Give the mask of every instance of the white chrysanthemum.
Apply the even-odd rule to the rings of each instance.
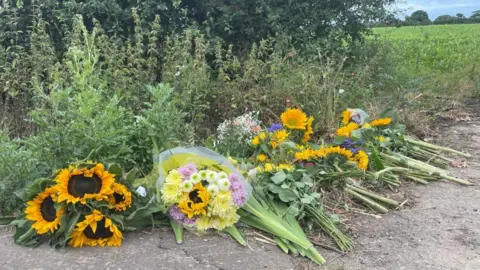
[[[223,178],[223,179],[218,180],[218,186],[221,191],[228,191],[230,187],[230,182],[227,178]]]
[[[198,174],[199,174],[202,180],[206,180],[207,178],[208,171],[204,170],[200,170]]]
[[[210,183],[212,183],[216,181],[217,177],[217,173],[213,171],[209,171],[207,174],[206,180]]]
[[[219,193],[219,189],[218,186],[211,184],[210,184],[207,189],[207,190],[212,197],[214,197]]]
[[[191,175],[190,180],[193,184],[196,184],[202,181],[202,178],[200,174],[199,173],[195,173]]]
[[[192,191],[194,184],[192,181],[184,181],[181,186],[182,188],[182,192],[188,192]]]
[[[217,175],[217,179],[219,179],[228,178],[228,177],[227,173],[223,172],[219,172]]]

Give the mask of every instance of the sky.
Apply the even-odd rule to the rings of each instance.
[[[431,20],[432,20],[441,15],[449,15],[454,16],[458,13],[463,13],[466,17],[470,17],[473,11],[480,10],[480,0],[403,0],[403,3],[396,4],[397,8],[404,9],[408,9],[403,16],[398,16],[404,18],[405,15],[409,15],[416,10],[424,10],[428,13]]]

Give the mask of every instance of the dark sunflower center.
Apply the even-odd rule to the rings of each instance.
[[[196,204],[199,203],[203,203],[203,202],[202,198],[198,196],[199,191],[196,189],[195,189],[189,193],[189,198],[192,202]]]
[[[69,194],[75,197],[82,197],[86,194],[95,194],[100,192],[102,186],[102,182],[100,178],[94,174],[92,177],[87,177],[83,175],[77,175],[73,176],[69,179],[68,186],[68,190]]]
[[[40,210],[42,215],[43,219],[49,222],[51,222],[55,220],[56,218],[56,210],[54,206],[54,203],[51,197],[47,197],[41,204]]]
[[[115,192],[113,195],[115,200],[116,205],[117,204],[123,202],[125,199],[124,195]]]
[[[109,230],[110,229],[105,227],[105,219],[100,220],[102,221],[97,222],[97,228],[95,234],[90,226],[89,225],[84,231],[84,235],[90,239],[96,239],[105,238],[109,238],[113,236],[113,233]]]

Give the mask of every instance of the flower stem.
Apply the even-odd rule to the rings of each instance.
[[[363,195],[370,197],[377,200],[395,207],[399,207],[401,205],[397,201],[390,199],[368,191],[363,189],[358,188],[351,185],[347,185],[348,188]]]
[[[345,187],[345,191],[354,197],[360,200],[376,211],[384,214],[388,212],[388,209],[384,207],[370,199],[362,195],[347,187],[346,189]]]

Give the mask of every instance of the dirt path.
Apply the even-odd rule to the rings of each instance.
[[[239,269],[243,270],[254,269],[380,269],[480,269],[480,158],[480,117],[476,116],[472,121],[454,125],[450,124],[444,128],[439,141],[444,145],[467,150],[475,157],[468,161],[469,168],[451,170],[454,175],[470,180],[477,185],[470,187],[466,187],[451,183],[439,182],[424,186],[408,184],[399,190],[400,194],[409,200],[408,205],[402,210],[384,215],[379,218],[363,215],[354,216],[346,223],[356,237],[358,245],[354,251],[344,256],[325,250],[320,250],[328,262],[324,267],[315,267],[303,259],[289,257],[274,246],[257,241],[250,235],[249,242],[251,249],[242,247],[226,237],[211,235],[199,237],[188,234],[184,245],[176,245],[173,240],[173,236],[167,229],[127,234],[123,246],[119,248],[94,248],[68,249],[56,251],[45,245],[32,249],[15,245],[12,240],[13,232],[8,228],[0,228],[0,269]]]

